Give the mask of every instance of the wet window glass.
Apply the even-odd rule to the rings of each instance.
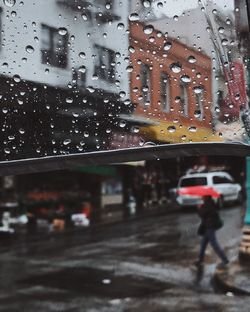
[[[1,140],[0,161],[16,160],[47,157],[109,152],[124,150],[124,161],[128,149],[139,150],[144,147],[178,145],[183,144],[184,148],[191,143],[239,143],[248,145],[250,132],[249,103],[249,65],[248,24],[245,1],[222,0],[218,1],[204,0],[194,1],[142,1],[96,0],[92,1],[72,0],[39,0],[34,2],[14,0],[3,0],[0,13],[1,31],[0,69],[1,89],[0,100]]]

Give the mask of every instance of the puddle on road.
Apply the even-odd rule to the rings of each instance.
[[[94,295],[112,298],[142,297],[143,297],[174,287],[172,285],[147,278],[132,276],[116,276],[113,272],[88,268],[78,268],[76,269],[66,269],[51,273],[41,275],[33,276],[27,279],[20,281],[21,284],[29,286],[40,286],[60,289],[84,295]]]

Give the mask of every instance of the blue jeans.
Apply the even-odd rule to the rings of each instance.
[[[216,237],[215,230],[213,229],[207,229],[204,234],[201,241],[199,257],[199,261],[201,261],[201,263],[204,259],[205,251],[208,244],[209,242],[216,253],[221,259],[223,262],[224,263],[228,263],[228,260],[224,252],[221,248],[218,242]]]

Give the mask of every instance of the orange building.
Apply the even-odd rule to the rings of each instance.
[[[211,58],[196,50],[183,44],[177,40],[166,36],[149,25],[138,22],[130,22],[130,43],[131,99],[136,107],[134,114],[138,118],[149,119],[147,120],[153,123],[140,129],[140,133],[148,140],[167,143],[212,141],[217,140],[213,132],[211,108],[212,106],[212,71]]]

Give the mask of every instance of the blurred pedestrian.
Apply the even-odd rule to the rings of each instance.
[[[229,261],[227,257],[222,249],[219,244],[216,237],[216,231],[220,229],[223,225],[222,221],[217,210],[215,202],[211,196],[203,196],[204,201],[203,204],[198,207],[198,214],[201,219],[201,223],[198,229],[198,234],[202,236],[198,260],[194,263],[197,265],[202,265],[204,260],[205,253],[208,243],[210,243],[215,252],[219,256],[222,261],[219,265],[219,268],[225,268]]]

